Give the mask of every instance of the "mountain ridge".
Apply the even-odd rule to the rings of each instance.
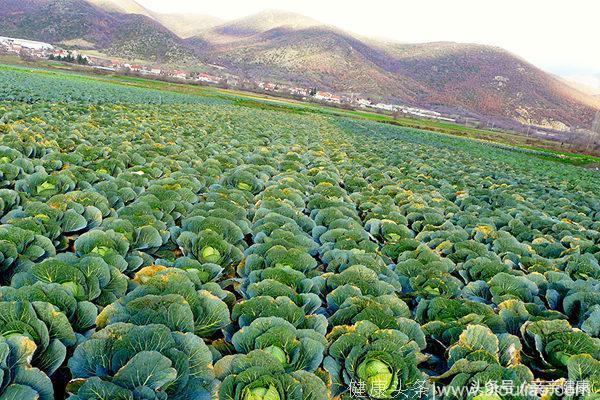
[[[204,63],[224,66],[232,72],[257,80],[295,84],[348,95],[356,95],[382,101],[437,108],[449,112],[468,113],[565,130],[570,126],[587,127],[600,107],[600,101],[499,47],[451,42],[440,42],[413,44],[365,38],[295,13],[271,10],[226,22],[190,15],[187,19],[156,13],[141,6],[134,0],[0,0],[0,34],[58,43],[79,40],[112,55],[185,65]]]
[[[600,96],[600,73],[596,74],[590,74],[576,75],[560,76],[559,78],[569,85],[583,92],[596,97]]]
[[[144,15],[151,18],[154,13],[134,0],[86,0],[91,4],[105,11],[116,13],[131,14],[137,14]]]
[[[177,14],[161,13],[153,11],[145,7],[134,0],[86,0],[90,3],[103,10],[114,13],[134,14],[138,14],[146,16],[158,22],[181,38],[186,38],[197,34],[208,28],[225,23],[222,19],[203,14]]]
[[[204,14],[188,14],[186,15],[176,14],[152,13],[152,17],[181,38],[184,39],[197,35],[206,30],[219,25],[224,22],[222,19]]]
[[[205,58],[258,79],[310,84],[320,89],[346,93],[364,93],[378,101],[398,101],[421,106],[436,106],[458,110],[468,109],[480,114],[565,130],[571,125],[584,126],[592,120],[595,111],[599,106],[597,100],[568,86],[553,76],[499,47],[451,42],[438,42],[414,44],[372,40],[366,41],[339,29],[322,24],[299,29],[287,28],[284,23],[267,25],[268,30],[244,29],[243,20],[235,20],[225,27],[233,26],[244,35],[224,35],[218,40],[213,39],[220,33],[231,31],[222,27],[218,33],[208,31],[193,39],[210,44],[203,47]]]

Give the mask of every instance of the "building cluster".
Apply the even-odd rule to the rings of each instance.
[[[226,72],[224,67],[211,65],[212,69],[220,72],[215,73],[199,72],[177,69],[170,69],[159,66],[134,64],[122,60],[101,58],[75,51],[60,49],[46,43],[0,36],[0,51],[19,54],[25,53],[33,57],[63,60],[70,56],[70,59],[82,58],[86,60],[86,65],[98,70],[111,71],[121,73],[133,73],[137,74],[205,84],[224,85],[231,87],[242,87],[280,95],[296,97],[306,100],[316,101],[333,105],[343,105],[354,108],[372,109],[378,111],[396,114],[454,122],[455,119],[447,117],[436,111],[396,104],[388,104],[354,96],[341,95],[325,91],[320,91],[315,88],[309,88],[271,82],[243,79]]]
[[[312,89],[269,82],[258,81],[257,86],[264,91],[301,97],[305,100],[314,100],[335,105],[346,105],[365,109],[369,109],[396,114],[398,113],[416,117],[433,119],[451,122],[456,122],[456,119],[445,116],[436,111],[404,105],[394,104],[389,104],[378,102],[374,102],[368,99],[353,96],[339,95],[334,93]]]
[[[178,69],[171,69],[158,66],[150,65],[132,64],[127,62],[116,60],[107,60],[88,56],[90,64],[93,68],[117,72],[129,72],[141,75],[168,78],[177,80],[211,84],[219,84],[226,83],[234,86],[238,83],[230,79],[224,77],[218,76],[204,72],[196,72]]]
[[[31,56],[36,56],[42,58],[47,57],[55,48],[50,44],[41,42],[22,39],[13,38],[0,36],[0,50],[6,53],[22,54],[24,52]]]
[[[117,60],[109,60],[91,56],[86,56],[90,62],[90,64],[93,68],[117,72],[129,72],[142,75],[169,78],[184,81],[194,81],[215,84],[223,83],[223,78],[221,77],[202,72],[195,72],[178,69],[170,69],[159,66],[151,65],[132,64],[128,62]]]
[[[352,100],[350,99],[343,99],[342,96],[341,96],[328,92],[317,91],[314,95],[314,98],[317,100],[323,101],[336,104],[341,104],[343,100]]]
[[[410,116],[433,119],[451,122],[456,122],[456,119],[444,116],[440,113],[436,111],[420,108],[402,105],[379,103],[373,103],[366,99],[358,99],[357,104],[363,108],[372,108],[393,113],[401,113]]]

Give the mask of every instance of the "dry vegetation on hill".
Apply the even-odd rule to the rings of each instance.
[[[445,42],[421,44],[389,43],[361,38],[306,17],[285,12],[271,11],[220,24],[214,19],[188,17],[181,19],[153,13],[139,6],[135,1],[117,2],[113,0],[58,0],[0,0],[0,34],[59,43],[85,43],[113,55],[189,65],[202,62],[226,66],[233,72],[257,79],[294,83],[347,94],[355,94],[377,100],[400,102],[429,107],[442,107],[446,110],[467,110],[481,115],[560,129],[572,126],[588,128],[600,104],[599,100],[568,85],[564,82],[500,48],[486,46]]]

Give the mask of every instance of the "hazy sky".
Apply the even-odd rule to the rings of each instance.
[[[420,42],[445,40],[496,45],[504,48],[551,72],[562,74],[600,73],[600,0],[410,0],[193,0],[137,0],[143,5],[155,11],[175,13],[179,12],[208,14],[226,19],[233,19],[259,12],[266,9],[277,9],[297,12],[356,33],[408,42]]]

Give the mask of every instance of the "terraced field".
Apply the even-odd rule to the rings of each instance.
[[[434,389],[480,387],[468,393],[442,392],[443,399],[540,399],[537,391],[502,393],[492,389],[509,381],[517,388],[540,387],[539,379],[582,390],[569,398],[597,399],[600,381],[600,176],[595,172],[555,162],[547,153],[504,147],[363,120],[247,107],[227,100],[120,86],[68,75],[35,73],[16,68],[0,68],[0,399],[138,400],[153,399],[317,400],[334,398],[405,399],[432,398]]]

